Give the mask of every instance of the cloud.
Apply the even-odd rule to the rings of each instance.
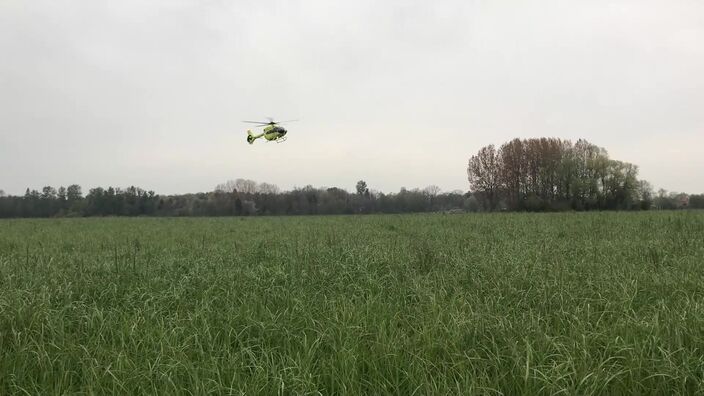
[[[480,1],[237,1],[133,1],[111,2],[82,0],[76,1],[6,1],[0,8],[0,144],[0,189],[19,194],[26,188],[77,182],[85,186],[137,184],[164,193],[208,190],[223,180],[241,177],[274,182],[284,188],[309,184],[353,188],[357,179],[367,178],[371,187],[386,191],[438,183],[444,190],[466,189],[465,160],[482,146],[519,137],[554,136],[572,139],[585,138],[608,149],[614,157],[641,165],[641,176],[659,186],[688,191],[704,191],[704,179],[678,177],[680,165],[702,169],[698,153],[685,150],[669,160],[661,147],[702,146],[704,90],[704,3],[691,1],[547,1],[539,3]],[[279,145],[246,145],[242,120],[267,116],[302,119],[290,127],[289,141]],[[668,166],[651,166],[653,158],[663,158]]]

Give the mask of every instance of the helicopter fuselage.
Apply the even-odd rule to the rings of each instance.
[[[287,132],[285,128],[278,126],[274,125],[270,126],[264,128],[263,132],[264,134],[264,138],[269,141],[279,140],[285,136]]]
[[[278,143],[286,140],[287,129],[281,127],[279,122],[275,122],[272,118],[269,118],[269,122],[249,121],[244,121],[242,122],[257,124],[256,128],[263,127],[263,131],[259,134],[255,134],[250,130],[247,131],[247,141],[250,145],[257,139],[263,137],[268,141],[275,141]],[[284,121],[287,122],[292,122],[297,120]]]
[[[263,137],[268,141],[272,141],[281,142],[285,140],[285,136],[287,132],[285,128],[278,126],[274,125],[270,125],[263,129],[262,133],[256,135],[251,132],[253,131],[248,130],[247,142],[251,144],[257,139]]]

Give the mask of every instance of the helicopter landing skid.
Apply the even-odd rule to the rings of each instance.
[[[282,137],[280,138],[279,138],[275,140],[277,142],[275,143],[280,143],[286,141],[287,139],[286,137]]]

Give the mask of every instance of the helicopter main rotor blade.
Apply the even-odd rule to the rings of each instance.
[[[270,120],[269,122],[261,121],[251,121],[247,120],[241,121],[245,123],[258,124],[254,126],[256,127],[263,127],[277,125],[284,123],[294,122],[299,121],[298,119],[283,121],[279,122],[275,121],[270,117],[265,117]]]

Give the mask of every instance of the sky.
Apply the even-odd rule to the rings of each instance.
[[[228,179],[245,178],[276,184],[284,190],[309,185],[354,189],[357,180],[364,179],[372,189],[387,192],[435,184],[445,191],[467,190],[466,160],[483,146],[528,137],[582,138],[607,149],[612,158],[638,164],[641,177],[666,190],[704,193],[704,2],[697,0],[543,0],[539,1],[497,0],[418,1],[412,0],[305,1],[143,0],[0,0],[0,190],[19,195],[26,189],[77,183],[84,187],[137,185],[164,194],[208,191]],[[260,141],[247,145],[245,120],[269,117],[301,120],[288,125],[288,141],[279,144]]]

